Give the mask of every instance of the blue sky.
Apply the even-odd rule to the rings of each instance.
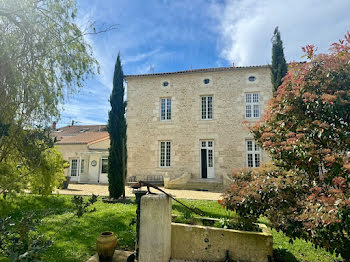
[[[105,25],[117,24],[117,29],[106,33],[85,37],[93,48],[94,54],[100,64],[100,74],[87,81],[79,93],[69,98],[63,108],[58,126],[68,125],[73,120],[79,124],[103,124],[107,122],[114,65],[119,50],[123,64],[124,74],[137,74],[155,72],[167,72],[200,68],[230,66],[234,63],[238,66],[267,64],[271,62],[271,39],[275,26],[279,26],[284,44],[286,60],[291,61],[300,61],[302,56],[301,47],[307,44],[315,44],[320,52],[326,52],[330,44],[344,35],[350,28],[350,19],[348,15],[350,8],[349,0],[240,0],[217,1],[213,0],[78,0],[78,23],[83,26],[90,21],[96,21],[97,25]]]

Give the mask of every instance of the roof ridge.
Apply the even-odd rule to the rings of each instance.
[[[167,75],[176,74],[194,73],[205,72],[209,72],[222,71],[226,71],[238,69],[251,68],[265,68],[270,66],[268,65],[257,65],[253,66],[236,66],[224,67],[208,68],[194,69],[179,71],[167,72],[159,73],[139,74],[129,75],[125,75],[125,79],[126,78],[149,76]]]

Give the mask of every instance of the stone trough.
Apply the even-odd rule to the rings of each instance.
[[[236,230],[218,228],[207,226],[192,225],[177,223],[172,223],[172,204],[171,198],[163,194],[149,194],[141,196],[140,207],[140,219],[139,238],[136,247],[139,256],[137,261],[141,262],[198,261],[226,261],[229,257],[230,261],[241,262],[268,262],[272,256],[273,251],[272,246],[273,242],[272,235],[268,228],[262,224],[259,225],[263,232],[251,232]],[[113,261],[118,262],[124,261],[125,257],[131,253],[123,251],[116,251]],[[94,256],[89,261],[98,261],[98,257]],[[211,219],[205,218],[206,222],[210,220],[216,221],[216,219]]]
[[[171,222],[171,199],[165,195],[158,195],[153,194],[142,196],[141,201],[140,228],[139,251],[139,261],[144,262],[168,262],[170,259],[174,261],[225,261],[228,255],[231,260],[239,262],[268,262],[272,255],[272,234],[264,224],[258,224],[263,232],[251,232],[203,226],[174,223]]]

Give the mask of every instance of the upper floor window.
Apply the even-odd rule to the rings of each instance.
[[[254,76],[249,76],[248,79],[250,82],[254,82],[256,79],[256,77]]]
[[[163,81],[163,86],[166,87],[170,84],[166,81],[164,83]]]
[[[245,95],[246,113],[245,111],[246,118],[259,118],[260,116],[259,98],[259,94],[257,93],[246,93]]]
[[[260,166],[261,152],[259,147],[254,140],[247,140],[246,143],[246,148],[247,166],[250,167],[258,167]]]
[[[160,167],[170,167],[171,165],[171,142],[169,141],[161,141],[160,144]]]
[[[204,120],[209,120],[213,119],[213,97],[211,96],[202,96],[201,99],[201,119]]]
[[[203,80],[204,84],[209,84],[210,80],[211,79],[205,79]]]
[[[161,116],[160,117],[161,121],[164,121],[171,120],[171,98],[161,98],[161,113],[160,111]]]

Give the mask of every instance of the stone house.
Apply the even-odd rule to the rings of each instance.
[[[55,141],[56,148],[61,152],[64,159],[70,162],[70,167],[64,171],[66,175],[71,177],[71,182],[82,183],[108,183],[107,173],[108,157],[108,150],[110,143],[109,136],[105,125],[75,125],[67,126],[57,129],[54,124],[51,134]]]
[[[253,123],[260,120],[269,100],[272,96],[272,86],[270,78],[270,71],[268,66],[250,66],[248,67],[228,67],[201,69],[166,73],[159,73],[124,76],[127,83],[127,139],[128,161],[127,168],[128,176],[137,179],[145,179],[149,176],[154,175],[164,176],[165,186],[172,188],[193,188],[213,190],[222,186],[232,168],[251,167],[257,167],[264,161],[268,160],[268,156],[256,145],[244,122]]]

